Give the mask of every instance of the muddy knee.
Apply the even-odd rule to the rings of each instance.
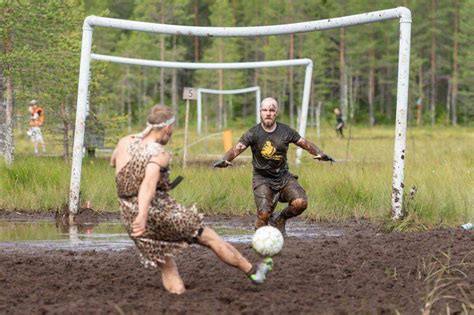
[[[291,203],[292,208],[297,209],[301,209],[301,212],[305,210],[307,207],[307,200],[303,198],[298,198],[294,200]]]
[[[256,229],[257,229],[262,226],[268,225],[268,222],[271,216],[271,212],[266,210],[259,210],[258,212],[257,219],[255,225]]]
[[[297,216],[301,214],[307,207],[307,200],[304,198],[298,198],[292,201],[288,210],[290,212],[289,215],[291,217]]]
[[[298,215],[302,213],[307,207],[307,200],[303,198],[298,198],[294,200],[291,203],[292,212],[296,215]]]

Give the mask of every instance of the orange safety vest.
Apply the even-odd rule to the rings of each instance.
[[[36,106],[31,114],[32,117],[36,115],[37,115],[37,118],[33,119],[30,120],[30,126],[33,127],[39,127],[43,125],[45,117],[44,112],[42,108],[38,106]]]

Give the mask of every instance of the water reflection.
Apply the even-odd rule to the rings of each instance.
[[[133,244],[119,220],[99,223],[86,223],[70,225],[59,221],[21,222],[12,222],[0,221],[0,250],[12,250],[36,248],[80,250],[121,250],[133,246]],[[238,243],[250,243],[253,232],[252,226],[243,226],[237,222],[227,221],[209,221],[205,223],[213,228],[227,241]],[[287,230],[290,237],[305,238],[316,238],[322,236],[338,236],[342,235],[342,231],[338,230],[321,228],[316,225],[308,224],[300,221],[290,223]]]
[[[75,242],[79,242],[78,225],[74,224],[71,224],[69,227],[69,237],[70,241],[74,243]]]

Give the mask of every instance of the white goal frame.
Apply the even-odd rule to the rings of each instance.
[[[69,208],[71,221],[77,212],[79,204],[79,193],[82,168],[82,152],[90,74],[90,63],[92,59],[92,43],[93,27],[100,27],[174,35],[209,37],[249,37],[279,35],[326,30],[395,19],[399,19],[400,25],[397,91],[397,109],[395,127],[395,136],[392,185],[392,219],[399,219],[403,215],[402,210],[403,200],[407,118],[407,111],[409,79],[411,28],[411,11],[403,6],[397,8],[314,21],[289,24],[246,27],[207,27],[172,25],[125,20],[93,16],[89,16],[84,20],[81,51],[75,126],[71,179],[69,197]],[[299,118],[306,124],[308,109],[303,107]]]
[[[198,134],[201,134],[202,128],[202,94],[204,93],[222,95],[235,95],[253,92],[255,92],[255,97],[256,101],[255,105],[256,111],[256,122],[259,123],[260,121],[259,108],[261,100],[261,90],[259,86],[254,86],[252,87],[244,88],[240,89],[222,90],[202,88],[197,88],[197,130]]]

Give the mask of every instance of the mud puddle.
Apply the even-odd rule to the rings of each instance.
[[[134,246],[119,220],[108,222],[84,224],[69,226],[64,226],[52,221],[20,222],[10,221],[0,221],[0,246],[5,250],[19,251],[37,248],[55,250],[71,250],[75,251],[90,250],[102,251],[107,250],[122,250]],[[253,232],[253,226],[248,222],[234,221],[230,220],[208,219],[206,224],[216,230],[225,240],[235,243],[250,243]],[[288,236],[303,239],[310,239],[322,236],[342,236],[342,230],[328,229],[321,228],[316,225],[306,223],[302,221],[288,223],[287,230]]]

